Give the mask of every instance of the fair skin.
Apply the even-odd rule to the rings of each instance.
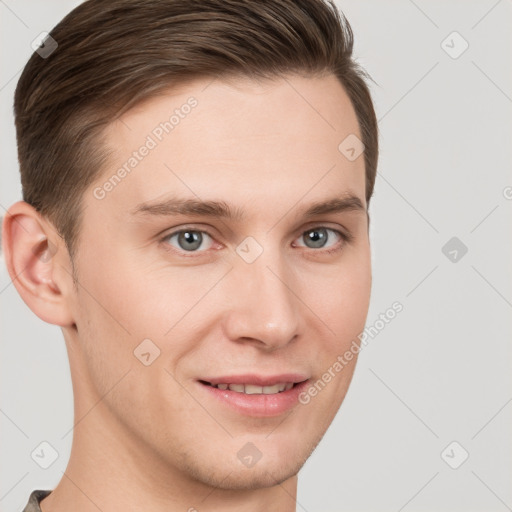
[[[343,401],[353,374],[357,356],[306,405],[293,400],[283,410],[240,408],[217,398],[223,392],[199,382],[205,378],[250,374],[263,378],[293,373],[309,384],[316,382],[364,329],[371,291],[371,267],[363,155],[351,162],[337,148],[349,134],[360,135],[356,117],[347,95],[334,76],[307,78],[292,75],[269,82],[198,79],[138,105],[108,127],[105,140],[114,149],[109,166],[83,196],[84,208],[76,260],[77,288],[73,284],[71,263],[64,243],[51,224],[21,200],[10,208],[4,224],[4,245],[9,272],[22,299],[42,320],[62,327],[70,362],[75,404],[72,452],[64,477],[41,505],[42,512],[131,510],[136,511],[295,511],[298,472],[325,433]],[[191,95],[199,102],[126,177],[100,201],[92,192],[114,173],[173,110],[186,103]],[[141,203],[162,201],[172,196],[187,199],[223,201],[244,215],[239,219],[198,214],[170,215],[131,212]],[[362,207],[304,217],[303,213],[311,204],[349,196],[359,198]],[[147,338],[160,350],[160,355],[146,367],[133,352]],[[253,237],[264,251],[250,264],[236,250],[246,237]],[[249,456],[259,452],[262,457],[250,467],[241,462],[239,451],[250,442]],[[170,235],[185,227],[202,237],[202,244]],[[44,239],[57,250],[37,259],[33,251]],[[325,246],[306,237],[311,229],[325,238]],[[353,240],[347,243],[335,231],[352,234]]]

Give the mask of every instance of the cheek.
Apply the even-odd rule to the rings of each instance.
[[[83,323],[89,327],[83,343],[96,381],[106,390],[122,375],[121,370],[126,371],[130,369],[141,372],[140,381],[149,384],[153,378],[137,357],[150,352],[151,368],[162,369],[167,365],[172,370],[174,362],[179,361],[194,349],[202,324],[198,316],[208,301],[200,301],[207,291],[220,279],[215,275],[204,275],[191,279],[192,269],[188,273],[178,268],[150,268],[142,262],[131,262],[126,259],[118,258],[104,263],[83,279],[90,293],[83,292],[80,315]],[[191,322],[197,322],[197,329],[191,327]],[[217,273],[221,276],[225,269],[219,269]],[[165,372],[163,378],[171,379]]]
[[[336,414],[348,391],[355,369],[359,353],[360,341],[358,337],[364,330],[370,302],[371,284],[371,274],[370,259],[363,253],[357,263],[353,265],[340,266],[339,272],[333,273],[327,287],[327,293],[317,293],[310,298],[314,311],[322,321],[317,323],[324,331],[325,335],[317,338],[318,345],[315,350],[315,356],[319,362],[317,369],[316,380],[303,398],[308,401],[307,407],[311,407],[310,411],[316,411],[311,416],[318,424],[327,428]],[[312,430],[317,427],[311,425]]]
[[[95,319],[103,329],[118,331],[122,337],[130,337],[134,342],[138,339],[151,338],[151,336],[161,336],[172,324],[176,305],[187,296],[182,291],[178,277],[171,280],[168,275],[161,279],[155,279],[143,263],[137,264],[136,260],[130,261],[125,257],[108,252],[103,260],[86,271],[81,277],[82,287],[82,315],[86,314]]]
[[[322,293],[319,287],[311,300],[319,317],[327,324],[330,335],[327,339],[336,339],[335,349],[339,349],[341,345],[350,344],[364,328],[369,307],[372,280],[371,273],[370,258],[364,253],[359,253],[352,264],[342,265],[335,271],[330,273],[330,277],[323,280]]]
[[[140,363],[134,356],[134,349],[146,338],[151,339],[154,335],[161,334],[162,328],[153,324],[154,318],[148,316],[147,311],[153,304],[144,282],[143,272],[135,272],[113,251],[106,251],[104,247],[96,254],[104,254],[104,258],[93,258],[94,248],[91,243],[91,250],[82,254],[76,309],[76,320],[79,341],[83,355],[83,364],[87,365],[89,373],[98,390],[103,393],[107,392],[124,373]]]

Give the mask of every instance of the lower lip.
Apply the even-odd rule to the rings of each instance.
[[[211,396],[240,413],[251,416],[264,417],[278,416],[282,414],[298,404],[298,395],[308,386],[308,380],[297,384],[290,389],[279,393],[271,394],[247,394],[226,389],[222,390],[216,387],[204,384],[198,382],[199,386],[205,390]]]

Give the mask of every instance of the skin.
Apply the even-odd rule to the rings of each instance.
[[[24,302],[44,321],[61,326],[69,355],[75,403],[72,451],[65,475],[51,494],[41,502],[42,512],[131,510],[292,511],[296,509],[297,473],[324,435],[344,399],[354,371],[357,355],[306,405],[298,404],[280,416],[260,418],[243,415],[212,399],[196,381],[203,376],[250,373],[270,375],[288,372],[305,372],[314,383],[348,348],[365,326],[371,292],[371,267],[363,156],[349,162],[337,147],[350,134],[360,135],[356,117],[346,93],[333,75],[313,79],[291,75],[271,81],[203,79],[172,89],[133,108],[107,128],[104,141],[113,149],[110,165],[83,195],[84,211],[76,260],[77,286],[73,283],[71,262],[63,241],[50,222],[21,200],[13,205],[5,219],[3,239],[9,272]],[[160,200],[170,194],[185,198],[222,200],[246,214],[241,221],[200,216],[133,216],[129,212],[142,202]],[[93,189],[103,184],[145,140],[152,130],[193,95],[198,105],[103,200],[95,199]],[[300,214],[308,204],[349,193],[359,197],[365,209],[319,215],[305,220]],[[191,256],[175,238],[161,239],[185,226],[203,233],[203,244]],[[329,230],[325,247],[307,246],[306,230],[317,227],[348,231],[354,238],[348,243]],[[263,248],[263,253],[249,265],[234,249],[249,235]],[[150,338],[161,354],[147,367],[133,353],[142,340]],[[244,467],[236,454],[249,441],[263,454],[254,467]],[[338,246],[341,250],[329,254],[325,250]]]

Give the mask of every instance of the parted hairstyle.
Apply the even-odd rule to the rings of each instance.
[[[109,152],[103,138],[104,129],[119,116],[138,103],[195,78],[221,77],[278,78],[290,73],[310,77],[334,74],[346,92],[356,113],[364,147],[366,200],[368,204],[373,193],[378,157],[378,125],[367,81],[371,76],[353,59],[353,32],[345,17],[330,0],[87,0],[70,12],[49,33],[59,46],[46,58],[34,51],[23,71],[15,91],[14,110],[23,199],[53,224],[65,242],[72,261],[75,253],[83,210],[83,192],[101,175],[108,163]]]

